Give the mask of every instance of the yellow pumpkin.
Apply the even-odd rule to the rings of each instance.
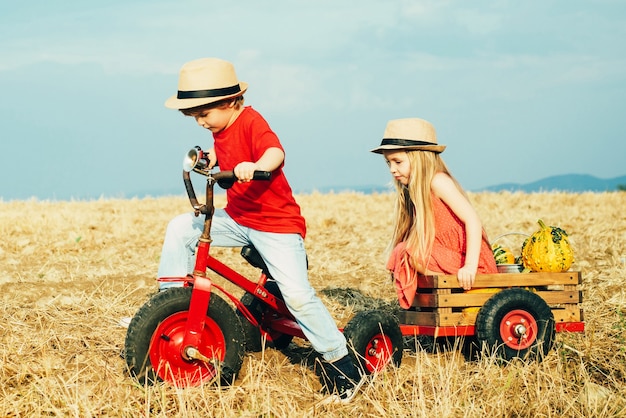
[[[546,226],[544,222],[540,219],[538,222],[541,228],[524,241],[522,248],[522,260],[524,267],[535,272],[560,272],[567,271],[570,267],[574,260],[574,254],[569,242],[568,235],[563,229],[553,226]]]

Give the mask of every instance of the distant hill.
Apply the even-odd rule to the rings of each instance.
[[[610,179],[601,179],[591,175],[579,174],[567,174],[548,177],[534,182],[524,184],[514,183],[505,183],[486,187],[476,191],[511,191],[534,192],[542,192],[559,191],[580,193],[581,192],[596,192],[617,191],[619,186],[626,187],[626,176],[623,176]]]
[[[513,183],[505,183],[472,190],[472,192],[491,191],[504,191],[541,192],[560,191],[577,193],[584,192],[596,192],[617,191],[620,185],[626,187],[626,176],[609,179],[601,179],[590,175],[576,174],[568,174],[548,177],[537,181],[525,184]],[[293,191],[297,194],[307,194],[315,191],[321,193],[331,193],[356,192],[365,194],[394,192],[395,188],[389,183],[384,185],[337,186],[330,186],[313,189],[297,189]],[[148,190],[131,195],[137,197],[175,195],[185,195],[184,189],[178,187],[171,189],[158,189]],[[196,189],[199,198],[204,198],[203,190]],[[218,195],[225,192],[217,186],[215,190]]]
[[[473,192],[490,191],[519,191],[528,193],[535,192],[544,192],[559,191],[576,193],[587,192],[596,192],[617,191],[619,186],[626,187],[626,175],[610,179],[601,179],[591,175],[579,174],[567,174],[548,177],[527,184],[513,183],[505,183],[472,190]],[[362,186],[326,187],[316,190],[322,193],[337,193],[347,191],[353,191],[367,194],[374,193],[381,193],[390,192],[395,189],[390,184],[382,186],[378,185]],[[296,192],[304,193],[311,192],[307,190],[300,190]]]

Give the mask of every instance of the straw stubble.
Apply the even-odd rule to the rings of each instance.
[[[183,197],[59,202],[29,201],[1,202],[0,237],[0,416],[114,416],[223,417],[246,416],[441,416],[445,417],[526,416],[626,416],[626,241],[626,193],[470,193],[490,238],[512,231],[530,234],[537,229],[537,218],[568,231],[576,259],[573,269],[582,271],[586,334],[558,334],[556,347],[541,364],[512,363],[503,367],[488,357],[476,362],[466,362],[458,349],[459,341],[450,342],[448,351],[424,351],[418,343],[406,349],[401,367],[375,375],[352,404],[311,410],[318,400],[320,385],[312,369],[315,355],[306,342],[298,340],[284,352],[272,350],[247,355],[235,387],[229,388],[204,387],[181,390],[165,385],[144,388],[128,377],[124,360],[120,356],[126,331],[116,325],[121,316],[132,316],[156,289],[155,277],[164,229],[169,218],[190,208]],[[341,328],[361,309],[395,307],[395,293],[384,266],[392,219],[393,195],[347,193],[297,195],[308,224],[307,245],[310,279]],[[236,249],[215,249],[222,259],[242,273],[256,276],[256,270],[245,263]],[[226,284],[227,289],[240,295],[238,288]]]

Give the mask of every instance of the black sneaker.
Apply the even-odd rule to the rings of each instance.
[[[320,375],[320,380],[323,392],[331,395],[322,403],[347,403],[351,401],[357,393],[364,381],[354,364],[350,356],[347,355],[332,363],[325,363]]]

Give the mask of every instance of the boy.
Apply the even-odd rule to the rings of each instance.
[[[207,152],[211,168],[219,161],[220,170],[233,170],[239,181],[226,191],[227,203],[225,209],[216,209],[213,217],[211,233],[213,246],[236,247],[252,244],[264,259],[284,298],[286,304],[314,348],[325,360],[326,375],[321,380],[326,390],[343,401],[349,401],[354,395],[360,377],[348,354],[345,338],[308,281],[306,254],[303,241],[306,233],[306,225],[283,171],[285,153],[279,139],[261,115],[249,106],[243,106],[243,95],[249,86],[244,82],[239,82],[232,63],[214,58],[203,58],[186,63],[179,73],[178,93],[165,102],[166,107],[180,110],[183,114],[193,117],[200,126],[213,132],[214,146]],[[189,213],[176,216],[168,225],[163,245],[158,273],[158,277],[183,277],[193,270],[193,252],[203,227],[203,219]],[[255,170],[270,171],[272,175],[269,181],[250,181]],[[162,290],[173,283],[164,282],[160,284]]]

